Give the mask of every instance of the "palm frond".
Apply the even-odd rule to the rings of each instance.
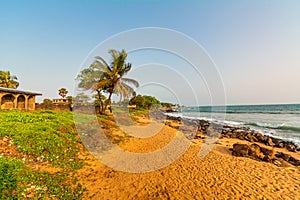
[[[139,85],[138,81],[135,80],[130,78],[122,78],[121,81],[127,83],[134,85],[135,87],[139,87]]]
[[[99,56],[94,57],[97,59],[93,62],[96,63],[104,69],[111,71],[111,69],[107,62],[101,57]]]

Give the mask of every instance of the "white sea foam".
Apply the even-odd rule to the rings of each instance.
[[[199,120],[204,120],[206,121],[224,126],[230,126],[240,128],[238,127],[243,128],[247,127],[264,135],[265,135],[286,141],[292,142],[297,144],[300,145],[300,135],[294,134],[289,133],[288,131],[294,131],[292,130],[296,128],[291,126],[291,130],[287,129],[290,127],[285,124],[287,123],[282,123],[282,122],[277,124],[273,123],[269,123],[255,122],[254,123],[244,122],[240,121],[240,122],[232,120],[220,119],[215,119],[211,117],[207,117],[212,114],[207,112],[207,116],[203,116],[199,117],[199,113],[193,112],[189,112],[187,113],[166,113],[167,115],[175,117],[180,117],[184,119]],[[238,113],[234,114],[236,118],[241,117],[240,119],[244,119],[242,118],[246,116],[243,114],[236,114]],[[261,115],[257,116],[257,121],[262,120],[262,115],[260,114]],[[252,114],[252,116],[255,120],[254,116],[258,114]],[[232,114],[230,114],[231,119],[232,118]],[[213,115],[217,117],[219,116],[217,115]],[[218,118],[223,118],[224,114],[223,116]]]

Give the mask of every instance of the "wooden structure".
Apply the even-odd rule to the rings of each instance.
[[[43,94],[32,92],[24,91],[8,88],[6,88],[0,87],[0,109],[3,110],[23,110],[30,111],[35,110],[35,98],[37,95],[41,95]]]

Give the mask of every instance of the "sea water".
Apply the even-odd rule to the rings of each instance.
[[[229,125],[239,127],[248,127],[252,129],[260,132],[265,135],[269,135],[273,137],[282,139],[287,141],[291,141],[295,143],[300,144],[300,104],[281,104],[279,105],[245,105],[223,106],[207,106],[191,107],[187,107],[180,109],[178,113],[173,113],[172,115],[180,116],[190,118],[205,119],[203,120],[213,121],[217,123],[225,125]]]

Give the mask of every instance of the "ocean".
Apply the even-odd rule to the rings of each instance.
[[[277,105],[271,104],[273,105],[244,105],[222,106],[209,106],[189,107],[181,108],[178,113],[173,113],[172,115],[190,118],[202,119],[215,122],[221,124],[225,125],[229,125],[239,127],[248,127],[252,129],[260,132],[265,135],[269,135],[273,137],[293,142],[300,145],[300,104],[281,104]]]

